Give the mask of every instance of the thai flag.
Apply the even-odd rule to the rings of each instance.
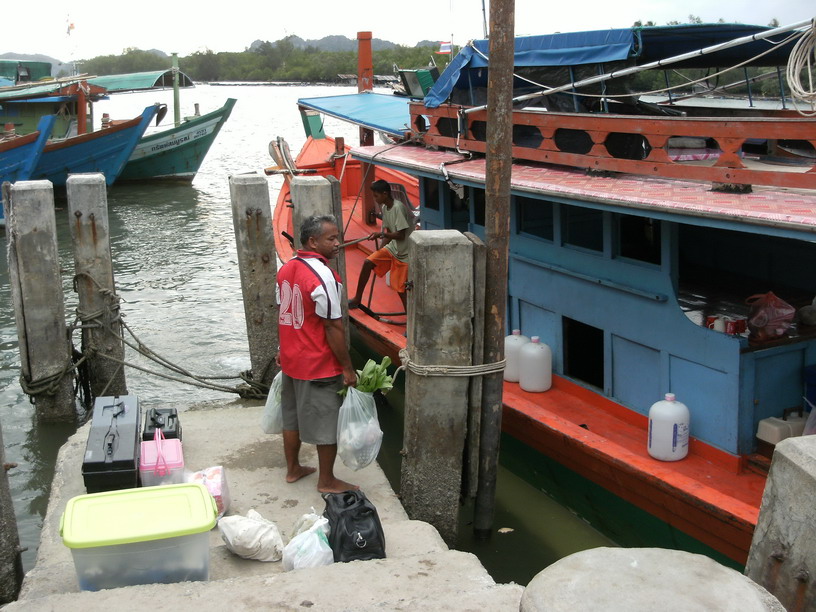
[[[440,42],[440,50],[435,53],[438,54],[451,54],[452,51],[451,46],[452,42]]]

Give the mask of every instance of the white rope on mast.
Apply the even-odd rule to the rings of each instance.
[[[814,81],[814,70],[816,63],[816,17],[811,22],[811,30],[799,40],[792,51],[787,65],[786,76],[794,100],[799,100],[811,106],[811,112],[807,112],[797,108],[798,113],[807,116],[816,116],[816,85]],[[808,79],[807,90],[801,81],[801,74],[805,71]]]

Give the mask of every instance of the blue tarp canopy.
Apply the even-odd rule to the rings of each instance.
[[[519,37],[515,39],[515,68],[552,67],[563,67],[620,62],[641,65],[704,48],[768,30],[768,27],[742,24],[691,24],[687,25],[631,28]],[[475,40],[465,47],[450,63],[424,99],[425,105],[433,109],[446,101],[454,88],[466,89],[475,84],[485,86],[489,52],[487,40]],[[756,56],[772,47],[768,41],[756,41],[676,64],[674,68],[699,68],[731,66]],[[767,55],[749,64],[769,66],[785,65],[793,44],[780,45]],[[776,43],[789,35],[783,34],[773,38]]]
[[[397,136],[403,136],[404,132],[409,130],[410,116],[408,105],[411,100],[405,97],[367,92],[363,93],[345,95],[299,99],[298,104],[302,107],[315,110],[321,113],[368,128]]]

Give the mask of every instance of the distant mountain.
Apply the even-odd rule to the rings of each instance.
[[[68,64],[49,56],[41,54],[25,54],[9,52],[0,54],[0,59],[16,59],[51,63],[51,73],[53,77],[66,76],[71,74],[72,67]]]
[[[348,51],[356,51],[358,46],[357,40],[341,35],[333,35],[324,37],[320,39],[313,39],[305,40],[297,36],[291,36],[287,39],[293,44],[295,48],[302,49],[309,47],[313,47],[323,51],[331,52]],[[378,51],[392,49],[398,46],[396,43],[377,38],[372,38],[372,51]],[[255,51],[263,44],[270,41],[255,40],[249,47],[249,51]],[[439,44],[438,41],[423,41],[414,46],[435,46]]]

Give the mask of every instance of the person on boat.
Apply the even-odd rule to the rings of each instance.
[[[337,420],[342,399],[338,392],[345,385],[354,386],[358,380],[346,344],[341,308],[342,283],[339,275],[325,264],[339,253],[340,235],[336,219],[331,216],[311,216],[302,223],[300,238],[303,248],[278,271],[276,293],[279,306],[279,328],[280,346],[277,360],[282,370],[282,408],[284,452],[287,464],[286,482],[292,483],[316,471],[314,467],[302,465],[298,457],[302,442],[316,445],[318,458],[318,491],[323,492],[339,492],[359,488],[335,477],[333,469],[337,451]]]
[[[382,214],[382,231],[370,234],[369,240],[383,239],[383,245],[365,260],[361,269],[355,296],[349,300],[349,309],[358,308],[361,302],[364,290],[372,271],[380,278],[390,271],[390,285],[399,294],[403,307],[407,309],[405,286],[408,270],[408,238],[415,227],[414,217],[406,204],[392,197],[389,183],[381,179],[372,183],[371,188],[375,202],[380,206]]]

